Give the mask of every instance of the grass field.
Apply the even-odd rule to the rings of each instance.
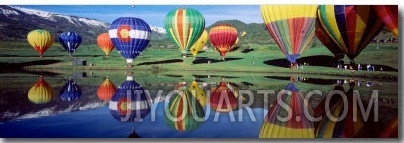
[[[147,48],[143,53],[134,60],[134,67],[130,68],[125,68],[126,60],[114,49],[109,57],[105,57],[103,52],[99,49],[97,45],[81,45],[71,58],[56,41],[41,59],[26,41],[4,41],[0,43],[0,63],[16,68],[28,70],[48,69],[65,71],[78,70],[130,70],[134,71],[139,70],[146,70],[152,72],[172,72],[174,73],[183,71],[238,72],[273,73],[313,74],[343,76],[361,77],[384,78],[397,79],[398,59],[398,44],[371,44],[355,59],[355,63],[378,65],[393,71],[373,71],[375,72],[361,71],[352,72],[349,70],[342,70],[332,67],[332,53],[328,51],[325,47],[309,47],[301,56],[302,60],[310,65],[303,68],[305,69],[296,69],[292,70],[287,67],[288,63],[283,55],[276,45],[258,45],[254,44],[244,45],[236,51],[227,53],[226,60],[222,62],[218,52],[212,49],[207,50],[198,54],[196,59],[192,56],[183,59],[179,50],[177,49],[160,48],[151,46]],[[82,59],[87,61],[87,66],[75,66],[71,64],[74,59]],[[349,64],[349,59],[345,58],[345,63]],[[250,47],[249,51],[245,52],[246,47]],[[207,63],[211,60],[211,64]]]

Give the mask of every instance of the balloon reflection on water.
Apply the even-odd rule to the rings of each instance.
[[[69,79],[60,91],[59,94],[61,100],[64,101],[75,101],[79,99],[82,94],[82,91],[75,81],[73,79]]]
[[[237,108],[238,101],[234,91],[231,90],[233,89],[230,89],[226,83],[226,82],[223,81],[219,83],[219,85],[212,91],[211,92],[210,101],[210,105],[211,109],[217,112],[229,112]]]
[[[104,101],[109,101],[112,97],[114,94],[116,90],[116,88],[114,84],[113,85],[112,81],[107,78],[101,83],[101,84],[98,89],[97,92],[97,94],[98,98]]]
[[[32,86],[28,92],[28,98],[30,101],[31,102],[35,104],[44,104],[48,102],[55,96],[55,92],[51,86],[46,82],[42,76],[40,76],[36,83]]]

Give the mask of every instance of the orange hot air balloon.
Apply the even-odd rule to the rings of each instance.
[[[28,92],[28,98],[32,103],[37,104],[43,104],[49,102],[55,95],[55,93],[52,87],[44,80],[42,76],[41,76],[36,83],[32,86]]]
[[[237,29],[233,26],[229,24],[219,24],[210,29],[209,35],[209,39],[211,43],[216,49],[220,54],[222,57],[222,59],[223,61],[226,54],[233,46],[237,40]]]
[[[107,78],[106,78],[99,87],[97,91],[97,95],[99,99],[106,101],[109,101],[112,97],[114,94],[116,90],[116,86]]]
[[[211,91],[210,104],[212,109],[217,112],[229,112],[233,110],[237,107],[237,99],[235,95],[232,91],[233,90],[229,89],[225,82],[220,82],[219,86],[215,89],[216,90]]]
[[[100,48],[106,55],[108,57],[110,53],[114,48],[114,46],[110,38],[108,33],[101,33],[103,34],[99,34],[97,38],[97,43]]]

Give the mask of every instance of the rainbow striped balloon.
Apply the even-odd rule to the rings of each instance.
[[[165,28],[168,34],[174,42],[178,45],[180,49],[183,54],[186,54],[188,49],[198,40],[204,30],[205,26],[205,20],[201,13],[198,11],[194,9],[188,8],[179,8],[169,12],[166,16],[165,21]]]

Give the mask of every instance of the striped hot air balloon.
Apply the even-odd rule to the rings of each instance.
[[[114,84],[107,78],[106,78],[99,87],[97,91],[97,95],[99,99],[106,101],[109,101],[112,97],[114,94],[116,90],[116,88]]]
[[[55,93],[52,87],[44,80],[42,76],[41,76],[36,83],[32,86],[28,92],[28,97],[29,101],[35,104],[44,104],[50,101],[55,95]]]
[[[315,138],[314,129],[314,123],[308,118],[312,116],[312,109],[306,104],[303,96],[298,89],[294,83],[287,84],[286,90],[281,91],[282,95],[278,97],[276,102],[274,104],[269,110],[265,118],[262,126],[260,131],[259,138]],[[306,111],[309,115],[304,114],[306,109]]]
[[[78,48],[82,41],[82,39],[80,35],[72,31],[68,31],[70,32],[64,32],[60,34],[58,38],[60,43],[69,54],[69,55],[73,55],[71,54],[76,51],[77,47]]]
[[[207,30],[204,30],[202,34],[199,38],[193,45],[190,49],[190,50],[194,57],[195,56],[196,56],[199,51],[205,46],[208,40],[208,34]]]
[[[185,86],[181,86],[178,93],[174,95],[170,98],[169,104],[166,109],[165,120],[167,124],[170,128],[175,129],[180,132],[189,131],[195,130],[197,128],[203,123],[205,114],[203,107],[197,100],[193,95]]]
[[[349,59],[351,59],[351,64],[354,63],[354,59],[372,40],[379,32],[384,25],[382,20],[378,17],[376,12],[371,6],[367,5],[320,5],[318,11],[318,18],[320,24],[326,32],[333,40]]]
[[[59,95],[61,100],[64,101],[75,101],[79,99],[82,94],[82,90],[81,89],[73,79],[69,79],[65,84],[61,90],[60,89]]]
[[[143,20],[138,18],[128,17],[121,17],[112,22],[109,28],[109,36],[111,39],[113,44],[121,55],[126,59],[127,65],[129,67],[133,66],[132,64],[134,59],[148,46],[150,41],[151,35],[151,29],[148,23]]]
[[[102,33],[97,36],[97,43],[99,47],[106,55],[108,57],[110,53],[114,48],[114,46],[110,38],[108,33]]]
[[[398,5],[373,5],[373,7],[378,15],[380,19],[382,19],[384,23],[388,28],[394,35],[396,37],[398,37]]]
[[[142,120],[145,117],[149,114],[151,110],[150,103],[150,96],[149,98],[147,94],[145,94],[143,87],[142,87],[135,81],[131,75],[128,75],[125,82],[120,85],[113,96],[109,102],[109,106],[110,114],[117,120],[121,122],[134,122]]]
[[[237,99],[231,89],[228,88],[225,82],[222,81],[215,90],[211,91],[210,102],[211,109],[217,112],[229,112],[237,108],[237,103],[238,105]]]
[[[45,52],[51,47],[54,41],[54,36],[48,31],[41,29],[35,29],[37,30],[30,31],[27,36],[27,39],[29,43],[38,53],[41,58]]]
[[[218,24],[209,30],[209,39],[211,43],[216,49],[220,54],[223,61],[226,54],[233,46],[237,40],[237,29],[233,26],[229,24]]]
[[[198,11],[194,9],[190,8],[180,8],[172,10],[166,15],[164,26],[169,36],[179,47],[183,55],[183,57],[186,57],[187,50],[190,49],[199,38],[203,32],[205,27],[205,20],[201,13]]]
[[[189,87],[188,88],[188,89],[192,94],[198,101],[201,105],[203,107],[205,107],[207,101],[206,100],[206,94],[204,90],[200,87],[199,86],[197,82],[195,81],[193,81]]]
[[[333,54],[335,59],[338,60],[342,59],[344,58],[344,54],[343,51],[339,48],[338,44],[333,41],[333,40],[327,33],[322,26],[318,23],[316,23],[315,35],[328,50]]]
[[[295,68],[296,61],[305,50],[308,46],[314,36],[315,27],[316,19],[316,12],[319,5],[261,5],[261,12],[265,25],[271,36],[275,41],[282,52],[286,55],[286,59],[291,63],[291,68]]]

